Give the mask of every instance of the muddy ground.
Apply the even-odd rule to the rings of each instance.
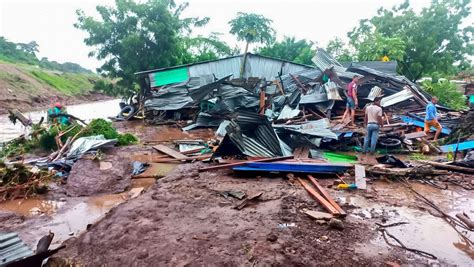
[[[236,175],[230,170],[223,170],[199,173],[197,168],[208,165],[201,162],[186,164],[156,164],[150,167],[149,173],[160,173],[161,178],[151,187],[143,186],[132,179],[133,188],[143,188],[144,193],[133,199],[128,187],[124,193],[76,197],[67,196],[65,187],[59,185],[55,194],[49,196],[54,205],[59,205],[53,213],[43,212],[39,215],[12,213],[0,212],[0,230],[16,231],[32,248],[42,234],[50,229],[62,233],[62,237],[53,244],[52,248],[64,241],[67,247],[56,256],[57,261],[65,260],[85,266],[104,266],[261,265],[326,265],[371,265],[386,266],[428,264],[471,266],[474,259],[474,250],[434,211],[419,201],[403,184],[385,179],[370,181],[367,190],[346,191],[334,189],[335,178],[319,179],[321,183],[349,215],[343,220],[344,229],[331,228],[325,223],[316,221],[303,213],[304,209],[324,211],[320,204],[309,196],[301,185],[278,175],[267,177],[251,175]],[[412,186],[451,215],[461,212],[474,215],[474,192],[449,184],[446,190],[413,181]],[[122,131],[135,132],[143,142],[164,142],[169,145],[171,140],[182,139],[213,139],[213,132],[206,129],[184,133],[174,126],[160,127],[122,123],[117,124]],[[406,221],[408,224],[387,229],[408,247],[425,251],[435,255],[438,259],[429,259],[386,244],[375,223],[387,224]],[[107,152],[112,156],[128,157],[128,161],[146,159],[157,152],[147,146],[134,146]],[[233,208],[241,201],[231,197],[224,197],[223,191],[243,191],[248,195],[263,192],[259,200],[240,210]],[[352,181],[352,173],[345,177],[348,182]],[[465,233],[472,239],[472,233]],[[472,176],[463,177],[472,180]],[[5,210],[1,203],[0,210]]]
[[[287,265],[344,264],[366,264],[374,261],[362,255],[341,256],[341,251],[354,251],[357,243],[370,241],[368,226],[356,219],[347,221],[344,230],[334,230],[325,225],[318,224],[300,211],[305,208],[318,210],[318,206],[301,187],[280,178],[236,178],[223,171],[199,174],[196,169],[203,164],[187,164],[181,166],[168,176],[162,179],[146,193],[135,200],[119,206],[86,233],[75,240],[66,243],[68,248],[59,255],[76,260],[82,264],[94,266],[105,264],[113,266],[155,266],[159,264],[176,266],[191,265],[242,265],[265,264]],[[230,190],[239,190],[251,195],[258,192],[264,192],[259,201],[241,210],[232,208],[240,201],[233,199],[226,199],[219,193]],[[398,260],[393,255],[376,259],[380,262]],[[324,235],[329,239],[322,241]]]

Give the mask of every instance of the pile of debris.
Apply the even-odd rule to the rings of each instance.
[[[365,133],[363,127],[349,126],[347,121],[340,121],[345,108],[346,86],[354,76],[359,76],[358,96],[360,107],[363,108],[377,97],[383,97],[381,102],[384,112],[385,125],[381,130],[378,148],[386,152],[413,152],[417,151],[430,152],[438,152],[443,151],[425,141],[426,136],[422,130],[425,106],[430,102],[431,96],[403,76],[396,76],[396,64],[390,64],[379,71],[354,62],[346,68],[319,48],[313,60],[316,67],[289,62],[252,54],[248,54],[243,77],[230,79],[240,74],[240,56],[162,69],[141,72],[137,73],[142,81],[139,108],[133,110],[142,111],[148,122],[160,124],[188,122],[182,131],[189,131],[198,127],[217,127],[217,135],[223,137],[221,146],[216,150],[216,156],[241,154],[252,157],[270,157],[291,155],[297,150],[309,151],[309,157],[317,159],[322,157],[319,149],[342,151],[360,151],[363,137]],[[464,114],[439,106],[441,112],[439,121],[443,126],[442,136],[449,136]],[[356,110],[356,120],[360,126],[364,116],[363,109]],[[468,139],[464,134],[459,141]]]

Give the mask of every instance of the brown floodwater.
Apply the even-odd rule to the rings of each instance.
[[[113,100],[99,101],[88,103],[68,106],[66,107],[69,114],[73,115],[86,121],[89,121],[96,118],[103,118],[112,117],[118,114],[120,110],[119,105],[120,99],[115,99]],[[25,133],[25,129],[20,123],[12,124],[8,118],[8,115],[0,115],[0,143],[10,140],[19,136],[20,135]],[[43,117],[46,119],[47,114],[45,109],[42,111],[38,111],[25,113],[26,116],[36,123]]]

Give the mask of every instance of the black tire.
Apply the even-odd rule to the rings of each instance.
[[[401,145],[401,141],[399,139],[391,138],[386,138],[380,141],[379,140],[379,144],[386,147],[397,147]]]
[[[120,118],[124,118],[122,119],[128,120],[132,118],[135,114],[135,108],[133,106],[127,105],[121,110],[118,116]]]

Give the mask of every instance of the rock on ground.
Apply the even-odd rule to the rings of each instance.
[[[131,175],[132,167],[130,161],[118,155],[106,155],[105,159],[101,161],[89,159],[80,159],[74,164],[67,181],[66,189],[69,196],[87,196],[106,193],[117,193],[125,191],[131,184]]]

